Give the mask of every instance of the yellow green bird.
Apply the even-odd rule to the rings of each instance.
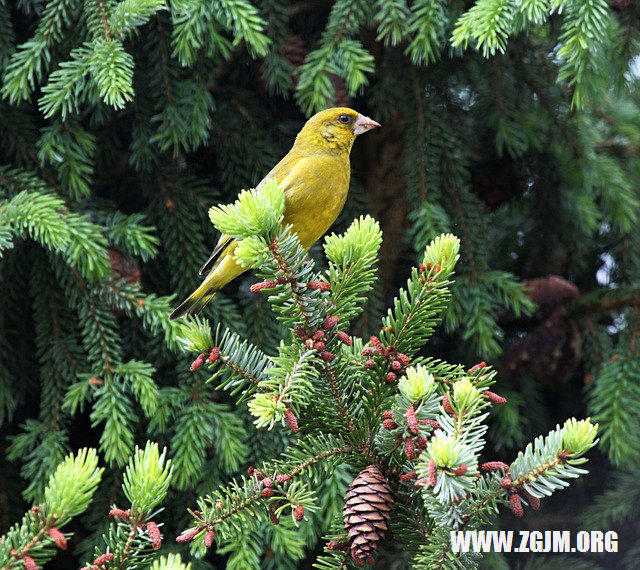
[[[297,136],[291,150],[264,178],[275,178],[285,193],[285,204],[283,224],[291,224],[305,250],[318,240],[329,228],[342,210],[348,193],[350,178],[350,168],[349,155],[356,136],[380,126],[377,122],[349,108],[331,108],[318,113],[309,119]],[[212,299],[216,292],[247,269],[236,263],[233,254],[237,242],[226,235],[222,235],[208,260],[200,269],[200,273],[209,272],[204,281],[169,317],[173,319],[189,314],[196,314]]]

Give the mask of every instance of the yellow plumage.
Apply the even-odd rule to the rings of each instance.
[[[275,178],[285,193],[284,224],[291,224],[303,247],[307,249],[327,231],[342,210],[348,193],[350,178],[349,154],[356,136],[380,125],[349,108],[333,108],[318,113],[309,119],[296,138],[294,145],[286,156],[264,178]],[[236,241],[223,234],[209,259],[199,272],[210,271],[198,289],[171,314],[171,319],[199,312],[223,286],[242,273],[247,270],[236,263],[233,256]]]

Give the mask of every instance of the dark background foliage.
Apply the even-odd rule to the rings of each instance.
[[[116,2],[64,0],[0,2],[0,71],[4,72],[0,116],[1,263],[0,268],[0,530],[5,531],[32,502],[67,449],[97,445],[111,468],[93,505],[73,526],[80,549],[57,557],[48,567],[75,567],[97,541],[110,503],[117,502],[122,467],[134,446],[150,439],[168,446],[178,478],[166,504],[166,535],[178,532],[195,497],[232,474],[284,448],[283,436],[255,432],[244,414],[188,372],[189,360],[175,349],[175,330],[166,320],[169,309],[198,283],[197,271],[216,239],[207,217],[208,208],[256,184],[285,153],[310,112],[328,106],[345,104],[380,121],[384,127],[356,141],[352,155],[352,186],[348,203],[333,230],[342,231],[357,214],[372,213],[384,231],[379,280],[355,332],[370,333],[427,242],[445,230],[462,238],[461,261],[446,322],[429,346],[430,354],[469,365],[485,359],[499,368],[497,390],[510,401],[492,417],[491,458],[508,461],[523,444],[573,415],[600,422],[600,445],[591,455],[590,475],[543,503],[543,509],[519,521],[505,512],[498,522],[503,529],[614,529],[620,532],[621,555],[571,556],[561,564],[578,568],[637,568],[640,441],[640,358],[637,351],[640,320],[638,201],[640,126],[638,90],[638,8],[635,2],[568,1],[392,2],[262,0],[247,2],[130,2],[129,13]],[[280,333],[265,300],[248,292],[252,275],[235,280],[206,310],[207,316],[236,330],[272,354]],[[251,537],[263,567],[304,567],[272,549],[267,536]],[[486,558],[487,567],[551,568],[545,555],[499,557]],[[338,472],[324,510],[337,509],[350,475]],[[91,392],[111,375],[123,379],[109,399]],[[212,554],[196,568],[222,567],[227,554]],[[392,540],[385,554],[390,568],[395,555]],[[470,19],[457,19],[474,5]],[[311,252],[323,264],[320,247]]]

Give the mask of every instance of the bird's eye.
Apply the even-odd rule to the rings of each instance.
[[[352,117],[346,114],[341,114],[338,119],[341,123],[346,124],[350,124],[352,121]]]

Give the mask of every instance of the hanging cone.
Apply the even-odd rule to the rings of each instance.
[[[366,562],[372,560],[372,556],[378,547],[378,543],[382,540],[388,527],[388,522],[393,501],[389,484],[378,465],[372,464],[366,468],[356,477],[347,490],[343,512],[345,528],[348,532],[349,545],[352,558],[358,564],[362,565]]]
[[[113,248],[108,249],[109,260],[113,276],[117,278],[125,279],[130,285],[139,285],[141,280],[141,270],[134,261],[127,257],[119,251]]]
[[[305,40],[300,35],[290,34],[286,43],[284,46],[284,57],[296,67],[296,68],[302,65],[307,54],[308,50]]]

